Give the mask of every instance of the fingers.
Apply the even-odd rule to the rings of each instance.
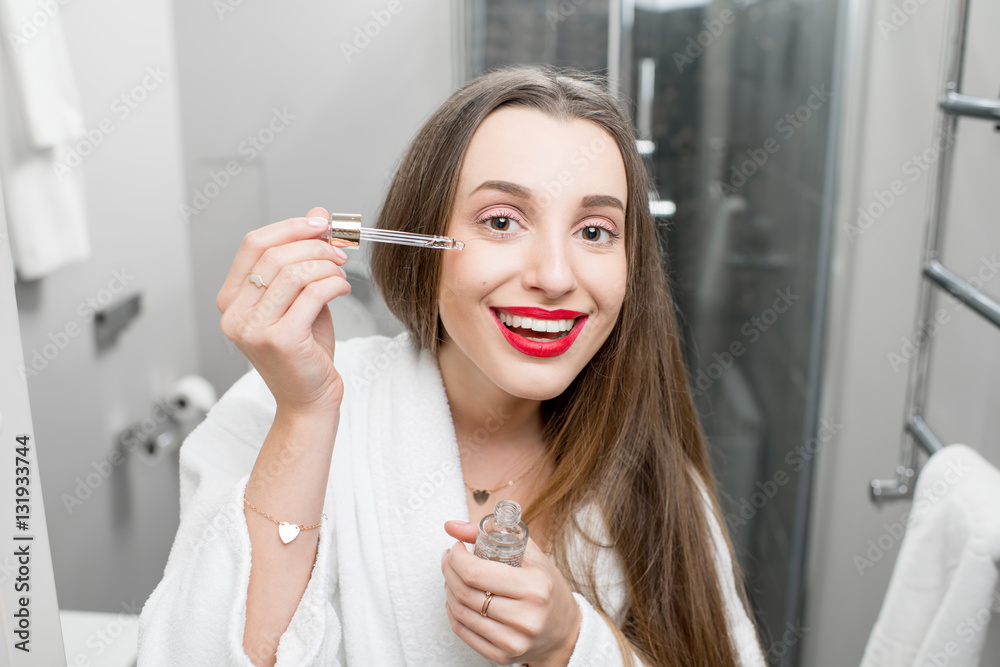
[[[338,297],[348,295],[351,291],[351,285],[340,274],[311,282],[303,288],[302,295],[294,300],[285,313],[283,320],[288,326],[301,328],[310,327],[329,302]]]
[[[472,648],[488,659],[499,664],[510,664],[513,660],[527,652],[531,647],[531,637],[506,624],[493,619],[493,606],[497,601],[497,596],[493,597],[486,616],[482,616],[479,610],[472,610],[460,603],[446,592],[446,610],[453,632]]]
[[[306,218],[322,218],[329,221],[330,216],[326,209],[322,207],[313,207],[307,214]]]
[[[258,273],[268,285],[283,264],[308,259],[325,258],[343,265],[347,255],[330,243],[315,240],[326,228],[325,216],[315,214],[324,212],[322,208],[313,208],[310,213],[318,224],[311,224],[309,216],[302,218],[293,218],[265,226],[250,232],[245,236],[217,298],[217,305],[221,313],[232,305],[240,294],[255,294],[246,287],[254,287],[247,279],[251,273]],[[294,255],[268,253],[285,247],[295,247]],[[266,255],[267,259],[262,267],[257,265]],[[335,240],[336,245],[348,245],[339,240]],[[285,263],[278,263],[279,256]]]
[[[453,632],[468,645],[484,657],[492,662],[499,664],[510,664],[510,660],[506,659],[501,649],[468,626],[459,618],[460,614],[464,619],[464,614],[453,612],[451,601],[446,603],[446,612]],[[486,617],[485,621],[490,621]]]
[[[533,567],[544,567],[543,563],[549,562],[547,557],[540,547],[538,546],[529,535],[521,566],[526,568]]]
[[[247,310],[259,302],[286,293],[289,288],[301,289],[310,280],[324,278],[331,275],[347,276],[339,268],[346,260],[346,255],[338,248],[312,240],[302,240],[270,248],[263,252],[259,259],[241,279],[229,306],[239,311]],[[267,286],[266,290],[251,283],[248,277],[251,273],[259,275]],[[326,263],[326,267],[322,268],[320,263]]]
[[[491,589],[472,588],[462,579],[452,567],[443,567],[447,595],[454,603],[475,611],[478,615],[480,613],[486,598],[486,591]],[[506,622],[510,620],[504,613],[508,606],[509,599],[496,591],[492,591],[494,594],[488,609],[489,618],[497,622]]]
[[[346,293],[349,289],[341,267],[330,261],[324,260],[314,260],[287,265],[280,270],[255,304],[247,304],[246,315],[246,323],[255,328],[269,326],[281,320],[293,304],[305,296],[306,308],[295,311],[313,311],[313,317],[302,324],[306,329],[310,326],[320,308],[331,299],[321,300],[322,295],[337,292]],[[239,296],[236,303],[243,299],[244,295]],[[301,322],[301,314],[295,321]]]
[[[469,543],[475,543],[478,533],[478,526],[472,522],[453,521],[445,521],[444,528],[448,534],[458,540]]]
[[[488,659],[500,664],[543,661],[559,655],[563,665],[568,655],[565,648],[574,646],[580,625],[578,609],[566,582],[538,546],[529,538],[523,568],[514,568],[505,564],[481,559],[468,551],[463,542],[457,542],[441,556],[446,598],[446,609],[453,632],[467,644]],[[471,536],[462,522],[447,522],[447,533],[464,541]],[[487,606],[487,590],[492,592]]]
[[[474,606],[476,596],[481,596],[484,591],[491,591],[496,595],[543,604],[550,600],[552,589],[551,578],[547,576],[543,570],[537,567],[527,567],[515,568],[505,564],[482,559],[469,552],[462,544],[456,543],[443,559],[442,568],[447,583],[452,584],[460,598],[469,602],[470,606]],[[465,588],[458,586],[459,580]]]

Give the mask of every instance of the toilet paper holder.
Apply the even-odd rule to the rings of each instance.
[[[146,462],[158,460],[181,443],[183,439],[205,416],[216,400],[215,387],[199,376],[188,376],[176,382],[169,396],[156,399],[150,415],[129,425],[119,433],[118,443],[123,452],[136,451]]]

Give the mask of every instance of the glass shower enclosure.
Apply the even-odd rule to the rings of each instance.
[[[455,0],[457,84],[503,64],[551,63],[607,74],[610,88],[628,102],[639,144],[655,183],[650,202],[666,252],[666,266],[674,291],[692,389],[709,442],[723,510],[742,566],[770,665],[796,665],[800,646],[777,641],[787,627],[801,624],[804,611],[803,580],[813,462],[817,449],[833,435],[836,425],[818,423],[818,392],[830,247],[835,119],[833,85],[838,5],[837,0]]]

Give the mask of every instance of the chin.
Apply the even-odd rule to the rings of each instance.
[[[518,372],[524,370],[515,366],[503,369],[498,375],[493,374],[491,378],[498,387],[510,394],[522,399],[543,401],[554,398],[562,394],[570,385],[578,373],[573,375],[560,373],[555,378],[552,369],[539,368],[537,372]]]

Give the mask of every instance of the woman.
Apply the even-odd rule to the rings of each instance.
[[[328,213],[322,209],[248,233],[218,298],[222,328],[256,367],[229,390],[181,451],[182,520],[163,579],[146,604],[141,617],[140,662],[183,664],[512,664],[764,665],[729,540],[722,526],[704,439],[689,395],[667,284],[647,203],[648,182],[625,114],[595,78],[545,67],[521,67],[484,74],[458,91],[427,121],[405,155],[380,212],[379,227],[452,236],[467,243],[461,251],[372,244],[372,279],[408,332],[394,339],[376,337],[336,343],[326,303],[349,292],[341,250],[315,240]],[[531,534],[522,569],[482,560],[468,552],[480,521],[502,497],[523,506]]]

